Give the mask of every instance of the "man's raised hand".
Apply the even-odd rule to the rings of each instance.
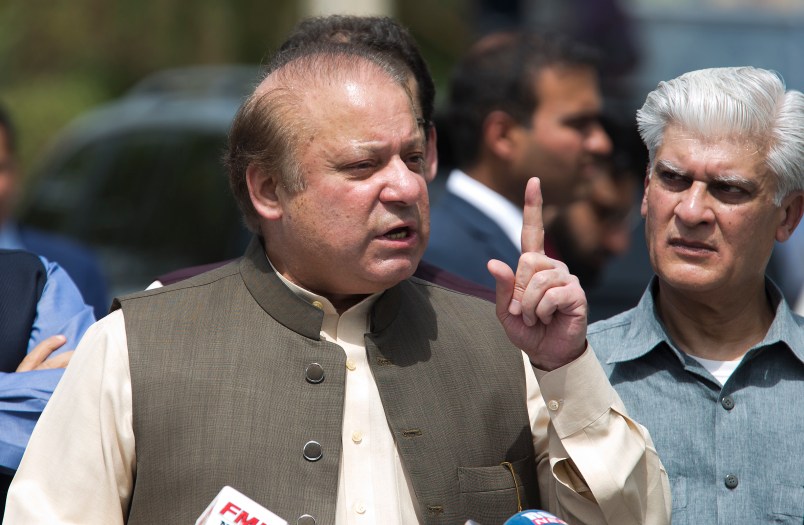
[[[496,281],[496,312],[511,342],[526,353],[534,365],[543,370],[553,370],[570,362],[580,356],[585,349],[587,318],[587,304],[585,296],[577,278],[570,274],[565,264],[544,255],[544,228],[542,216],[542,198],[539,178],[533,178],[528,181],[523,212],[522,243],[522,253],[515,273],[507,264],[497,260],[488,261],[488,269]]]

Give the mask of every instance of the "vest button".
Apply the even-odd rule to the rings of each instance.
[[[721,404],[725,410],[731,410],[734,408],[735,404],[734,399],[730,396],[724,396],[721,400]]]
[[[318,461],[323,455],[323,451],[321,446],[318,442],[314,441],[308,441],[304,446],[303,451],[303,455],[306,460],[313,462]]]
[[[323,310],[324,306],[324,305],[321,301],[315,300],[310,304],[313,304],[311,305],[317,309],[322,310]]]
[[[730,489],[733,489],[737,487],[739,482],[737,476],[733,475],[734,474],[730,474],[725,477],[725,486]]]
[[[323,367],[318,363],[311,363],[306,367],[305,372],[305,377],[308,382],[314,384],[321,383],[324,379],[325,375]]]
[[[305,514],[297,518],[297,525],[316,525],[316,519],[312,516],[308,514]]]

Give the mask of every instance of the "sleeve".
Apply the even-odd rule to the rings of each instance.
[[[125,523],[125,511],[129,506],[135,471],[135,446],[132,422],[131,385],[123,314],[118,310],[95,324],[87,331],[35,429],[9,491],[4,523],[34,525],[56,524],[116,525]]]
[[[21,373],[0,373],[0,449],[0,469],[13,472],[18,466],[36,422],[63,374],[63,369],[51,370],[37,370]],[[38,303],[27,349],[28,353],[43,340],[53,335],[61,334],[67,336],[67,342],[51,355],[75,349],[81,337],[95,320],[91,307],[85,305],[79,291],[61,267],[42,258],[47,271],[47,279]]]
[[[570,523],[597,524],[670,524],[671,500],[668,477],[646,428],[629,418],[622,402],[608,380],[590,346],[581,357],[559,369],[549,372],[535,369],[523,353],[527,380],[528,402],[542,503],[546,509]]]
[[[47,269],[47,279],[40,298],[37,304],[37,309],[27,349],[28,353],[43,340],[53,335],[61,334],[67,338],[67,342],[59,349],[55,351],[53,355],[76,348],[80,339],[95,319],[92,307],[85,304],[80,292],[65,270],[57,264],[41,258]]]

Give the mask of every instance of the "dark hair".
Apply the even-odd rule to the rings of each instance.
[[[326,42],[362,46],[376,52],[389,55],[405,65],[417,82],[417,98],[425,121],[429,126],[433,119],[435,92],[435,86],[427,65],[420,52],[416,42],[407,29],[391,18],[385,17],[368,17],[337,15],[309,18],[300,22],[278,50],[280,54],[292,49],[301,48],[317,43]]]
[[[16,129],[9,113],[1,103],[0,106],[0,129],[5,130],[6,146],[11,154],[16,153]]]
[[[465,170],[472,167],[478,158],[481,144],[483,123],[488,114],[497,110],[504,111],[523,126],[527,126],[538,104],[535,83],[540,72],[545,68],[558,65],[565,66],[597,67],[597,55],[593,50],[564,36],[553,34],[540,35],[530,32],[499,32],[487,36],[478,41],[458,63],[451,77],[447,120],[454,158],[457,166]]]

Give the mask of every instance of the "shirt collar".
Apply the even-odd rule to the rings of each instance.
[[[523,211],[507,199],[480,182],[459,170],[452,170],[446,184],[446,189],[451,193],[463,199],[479,210],[501,228],[517,249],[521,251],[521,232],[523,220]]]
[[[651,351],[661,343],[666,342],[669,346],[673,346],[655,310],[654,295],[654,289],[659,283],[654,275],[642,296],[637,306],[633,309],[628,329],[622,342],[606,361],[610,364],[638,359]]]
[[[764,339],[758,344],[754,348],[772,345],[778,343],[785,344],[800,361],[804,364],[804,318],[795,314],[784,299],[780,290],[770,279],[766,278],[766,290],[770,297],[772,304],[776,304],[776,313],[773,321]]]
[[[361,323],[365,324],[373,305],[382,293],[380,292],[370,295],[341,314],[339,314],[333,304],[325,297],[314,293],[290,281],[278,272],[266,254],[266,258],[271,268],[285,285],[296,295],[314,307],[323,311],[325,319],[322,328],[331,338],[336,339],[337,337],[336,328],[333,328],[332,323],[327,323],[326,319],[335,319],[336,326],[339,319],[349,322]]]
[[[274,270],[266,256],[261,240],[255,236],[251,242],[239,264],[239,270],[245,285],[253,297],[265,312],[287,328],[310,339],[320,340],[322,324],[324,319],[324,310],[328,307],[335,311],[334,307],[324,298],[298,287],[293,288]],[[400,286],[403,282],[383,292],[370,296],[349,311],[364,308],[370,312],[371,330],[382,330],[393,322],[399,309],[400,297]],[[315,305],[314,301],[320,301],[321,305]]]
[[[655,275],[632,313],[631,321],[622,345],[610,355],[606,363],[610,364],[638,359],[653,350],[662,342],[667,343],[681,358],[681,353],[671,341],[656,311],[655,294],[658,287],[658,279]],[[799,360],[804,364],[804,318],[794,314],[787,303],[783,299],[780,290],[770,279],[766,278],[766,290],[776,310],[775,317],[763,340],[748,351],[780,343],[788,347]]]

